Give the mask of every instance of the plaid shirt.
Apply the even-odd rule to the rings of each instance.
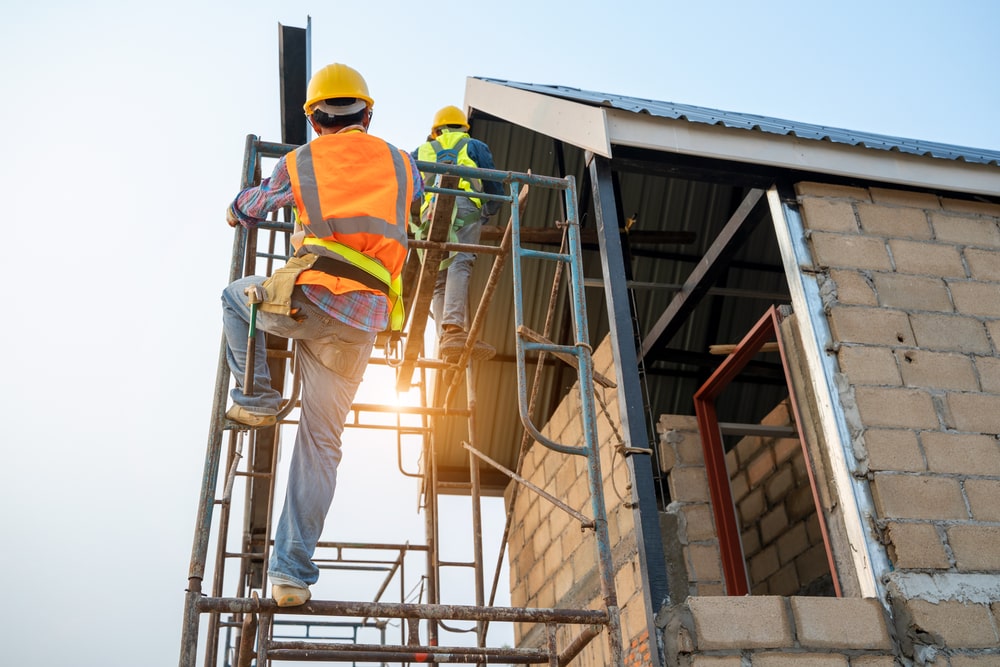
[[[302,290],[306,297],[332,317],[351,326],[370,332],[378,332],[386,329],[389,321],[387,297],[367,291],[357,291],[335,294],[319,285],[303,285]],[[255,219],[265,218],[268,213],[283,207],[296,205],[284,156],[279,159],[270,178],[264,179],[260,185],[248,188],[239,193],[230,208],[242,225],[249,230],[256,226]],[[420,201],[424,193],[422,180],[413,158],[409,155],[414,187],[413,201]]]

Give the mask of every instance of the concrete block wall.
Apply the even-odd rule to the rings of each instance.
[[[732,667],[781,665],[883,667],[891,665],[1000,666],[1000,358],[1000,206],[910,192],[804,183],[797,185],[799,203],[832,337],[829,353],[837,356],[839,399],[849,422],[853,473],[868,484],[872,506],[864,508],[882,542],[867,548],[883,549],[891,568],[880,574],[883,599],[763,595],[724,597],[718,554],[694,419],[669,416],[660,419],[660,432],[676,439],[659,453],[661,466],[668,465],[678,541],[683,543],[688,585],[656,622],[670,665]],[[509,551],[513,604],[526,606],[601,607],[594,540],[572,517],[523,489],[517,498]],[[614,453],[615,431],[603,414],[597,423],[624,638],[629,664],[641,664],[650,640],[634,541],[632,511],[620,499],[628,497],[626,467]],[[522,470],[530,480],[589,516],[585,461],[534,446]],[[543,432],[563,444],[580,443],[577,396],[571,392]],[[606,666],[607,641],[596,639],[573,665]],[[545,638],[537,626],[517,627],[518,645],[539,645]],[[595,370],[614,376],[607,340],[595,353]],[[614,391],[608,391],[608,413],[617,419]],[[573,633],[562,630],[558,638],[563,646]]]
[[[838,365],[843,378],[840,400],[849,422],[858,471],[869,480],[874,518],[892,569],[883,577],[903,655],[919,664],[1000,665],[1000,340],[1000,206],[915,192],[802,183],[796,189],[813,263],[819,278]]]
[[[803,450],[798,438],[748,436],[742,439],[725,455],[752,595],[834,595],[830,570]],[[794,424],[787,398],[760,422],[769,426],[784,426]]]
[[[581,528],[579,520],[523,486],[517,490],[508,547],[512,606],[546,608],[603,609],[603,603],[594,530]],[[598,403],[597,431],[604,491],[626,665],[650,665],[650,623],[647,617],[635,537],[633,510],[627,506],[631,494],[625,459],[614,450],[618,444],[618,406],[616,389],[600,392],[607,411],[606,415]],[[593,516],[585,457],[558,453],[535,442],[525,458],[521,473],[526,479],[589,518]],[[578,390],[571,390],[541,432],[560,445],[583,446],[583,437]],[[607,633],[600,634],[573,662],[574,667],[606,667],[609,663]],[[544,628],[534,624],[515,625],[515,639],[517,646],[543,646],[547,640]],[[594,350],[594,370],[612,378],[615,374],[609,339]],[[560,627],[556,637],[562,649],[579,633],[579,626]],[[510,506],[513,483],[505,495]]]
[[[674,415],[660,415],[657,425],[659,467],[666,475],[671,501],[665,511],[676,516],[676,534],[665,536],[666,541],[674,540],[681,547],[686,583],[683,590],[674,582],[671,587],[672,596],[679,601],[688,596],[719,596],[726,595],[719,543],[710,501],[709,488],[697,421],[694,416]]]

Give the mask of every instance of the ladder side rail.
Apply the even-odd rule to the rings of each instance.
[[[215,389],[196,522],[186,590],[179,667],[194,667],[196,663],[199,631],[199,617],[197,603],[202,594],[202,586],[212,530],[213,512],[219,474],[225,411],[228,398],[229,379],[230,373],[227,360],[225,339],[223,334],[220,340]],[[241,182],[241,190],[251,184],[259,170],[259,144],[256,136],[251,134],[246,137]],[[243,257],[247,248],[247,234],[239,227],[234,235],[229,274],[230,283],[238,278]]]

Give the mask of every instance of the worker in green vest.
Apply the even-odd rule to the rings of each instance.
[[[431,311],[436,323],[438,338],[438,353],[443,360],[452,361],[458,358],[466,344],[469,325],[469,282],[476,254],[467,252],[453,252],[441,263],[432,298]],[[464,112],[456,106],[446,106],[435,113],[428,141],[418,147],[413,154],[418,161],[435,162],[487,169],[495,169],[491,151],[485,143],[470,137],[468,120]],[[483,200],[472,195],[476,193],[503,194],[502,185],[496,181],[462,178],[458,187],[470,193],[468,197],[456,196],[449,238],[450,243],[479,244],[482,225],[499,209],[500,203],[494,200]],[[420,226],[413,230],[417,239],[426,238],[430,222],[431,204],[436,194],[426,192],[422,206]],[[490,359],[495,353],[495,348],[482,341],[477,341],[472,352],[472,358],[478,360]],[[425,185],[434,185],[438,174],[424,173]]]

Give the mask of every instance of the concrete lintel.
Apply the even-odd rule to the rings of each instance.
[[[918,599],[934,603],[945,601],[957,601],[965,603],[982,604],[996,603],[1000,598],[1000,578],[993,574],[957,573],[929,573],[896,571],[885,575],[888,585],[895,588],[904,599]]]
[[[611,148],[604,108],[582,104],[547,95],[539,94],[468,77],[466,81],[465,104],[468,109],[477,109],[529,129],[607,158],[611,158]]]

